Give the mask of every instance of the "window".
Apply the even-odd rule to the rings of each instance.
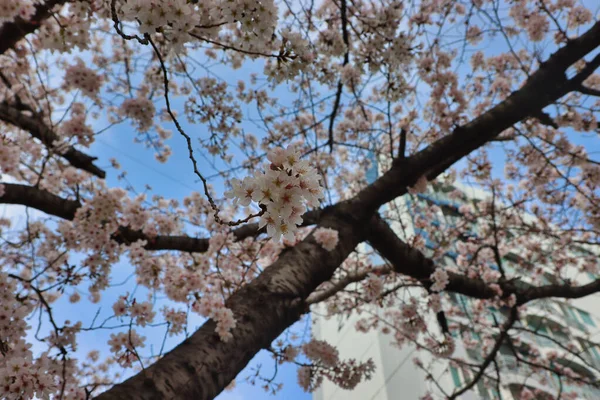
[[[564,304],[560,304],[560,306],[565,316],[568,323],[573,326],[581,330],[586,330],[586,329],[585,325],[581,322],[579,317],[574,308],[568,305]]]
[[[582,353],[583,358],[596,368],[600,369],[600,350],[597,345],[591,342],[587,341],[583,339],[579,339],[580,344],[583,350],[583,355]]]
[[[452,377],[454,383],[456,387],[460,387],[461,385],[461,379],[460,374],[458,369],[452,366],[450,366],[450,370]]]
[[[500,393],[493,387],[488,387],[487,388],[480,378],[477,384],[478,391],[480,396],[479,398],[482,400],[502,400],[502,397]]]
[[[535,332],[540,334],[539,335],[535,335],[535,339],[538,344],[542,346],[549,347],[556,347],[556,345],[552,340],[547,337],[544,336],[547,336],[552,337],[552,336],[548,330],[548,329],[543,323],[539,322],[537,326],[532,326],[532,330],[537,331]]]
[[[588,325],[594,327],[596,326],[589,313],[583,310],[577,309],[577,313],[578,312],[580,316],[582,321]]]

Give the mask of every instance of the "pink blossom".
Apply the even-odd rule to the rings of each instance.
[[[327,228],[317,228],[313,234],[317,242],[325,249],[329,251],[334,250],[337,245],[339,240],[339,236],[337,231],[333,229]]]

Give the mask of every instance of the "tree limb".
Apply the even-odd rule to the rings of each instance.
[[[430,277],[437,267],[431,259],[424,256],[420,251],[413,248],[400,239],[388,224],[378,216],[371,219],[366,235],[366,239],[370,245],[392,264],[395,272],[414,278],[427,287],[431,284]],[[557,285],[534,286],[519,279],[510,279],[497,281],[502,290],[504,299],[514,293],[517,299],[516,304],[523,305],[533,300],[552,297],[565,298],[579,298],[600,292],[600,278],[588,284],[579,286]],[[470,278],[463,275],[448,271],[449,282],[444,291],[459,293],[476,299],[492,299],[498,295],[487,283],[480,279]]]
[[[300,243],[282,253],[279,259],[253,281],[236,292],[226,301],[226,307],[233,311],[237,324],[232,331],[233,339],[223,343],[215,332],[216,323],[212,320],[207,321],[199,330],[152,365],[124,382],[99,395],[96,400],[187,399],[206,400],[215,398],[261,349],[268,348],[281,333],[309,310],[305,300],[321,283],[330,279],[338,267],[362,239],[358,228],[368,222],[348,218],[349,214],[346,203],[327,210],[319,225],[337,230],[339,234],[339,242],[334,250],[326,251],[310,235]]]
[[[583,94],[598,97],[600,97],[600,90],[595,89],[587,87],[583,85],[579,85],[581,86],[577,87],[576,91]]]
[[[377,180],[363,190],[356,196],[355,201],[362,202],[365,212],[373,212],[382,205],[407,192],[407,187],[411,187],[420,177],[425,176],[430,182],[460,159],[492,140],[505,130],[530,116],[536,116],[547,106],[580,86],[582,82],[594,72],[600,64],[599,54],[571,79],[567,79],[566,70],[572,65],[600,46],[600,20],[585,33],[569,42],[550,56],[527,80],[524,85],[498,104],[468,123],[455,129],[448,135],[441,138],[412,156],[400,162],[394,162],[391,168]]]
[[[487,112],[401,163],[394,164],[390,170],[351,200],[329,208],[319,225],[339,231],[339,245],[331,252],[326,252],[314,242],[312,235],[297,245],[287,250],[256,279],[232,295],[225,304],[234,314],[238,325],[232,331],[233,339],[226,343],[220,341],[214,331],[215,323],[211,319],[188,339],[150,367],[99,396],[98,400],[172,398],[212,399],[242,370],[256,353],[267,346],[306,311],[305,299],[322,283],[332,278],[335,270],[361,240],[366,226],[380,224],[370,218],[380,206],[401,195],[423,175],[432,180],[455,162],[486,143],[511,126],[542,109],[573,89],[573,83],[566,80],[565,69],[600,45],[600,21],[580,37],[572,40],[553,55],[530,77],[522,88],[514,92],[505,100]],[[374,247],[398,251],[401,255],[384,254],[398,270],[425,282],[434,268],[433,263],[404,244],[399,251],[392,236],[376,239],[371,235],[370,240]],[[485,282],[452,274],[447,289],[479,298],[492,298],[497,294]],[[514,282],[504,282],[502,288],[507,293],[519,293]]]
[[[77,209],[82,206],[79,201],[65,199],[44,190],[21,184],[1,183],[4,187],[4,195],[0,197],[0,204],[15,204],[34,208],[47,214],[59,217],[66,220],[74,220]],[[143,247],[147,250],[172,250],[201,253],[208,250],[209,238],[196,238],[185,235],[159,235],[152,238],[141,231],[121,226],[113,235],[113,239],[120,243],[132,243],[139,240],[144,240],[148,243]],[[237,240],[242,240],[248,237],[256,236],[264,232],[264,229],[259,228],[257,223],[250,223],[242,226],[231,231],[235,236]],[[313,210],[303,214],[304,225],[310,225],[317,222],[322,212],[321,210]]]
[[[70,0],[50,0],[36,5],[36,12],[28,22],[19,17],[13,22],[4,24],[0,26],[0,55],[5,53],[9,49],[13,48],[15,44],[29,34],[38,29],[42,22],[50,16],[52,8],[58,5],[62,5]]]
[[[50,150],[54,149],[54,143],[58,140],[58,136],[38,118],[26,115],[20,112],[20,110],[4,102],[0,103],[0,120],[15,126],[30,133],[34,137],[38,139]],[[106,172],[92,163],[97,159],[86,154],[76,149],[70,145],[65,152],[57,153],[66,160],[74,167],[81,169],[101,178],[105,178]]]
[[[510,315],[503,325],[500,333],[492,349],[483,362],[474,377],[469,383],[453,393],[452,395],[448,397],[448,400],[453,400],[457,398],[474,387],[476,383],[480,380],[488,366],[495,360],[496,356],[508,334],[509,331],[518,319],[518,312],[516,306],[511,309]]]

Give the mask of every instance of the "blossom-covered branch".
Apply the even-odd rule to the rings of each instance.
[[[68,161],[72,166],[86,171],[98,177],[103,178],[106,176],[106,172],[93,163],[97,159],[78,150],[72,145],[66,145],[59,143],[59,137],[45,124],[39,116],[34,115],[31,110],[19,110],[19,108],[6,102],[0,102],[0,120],[16,127],[30,133],[33,137],[41,141],[48,149]]]
[[[41,22],[51,15],[51,10],[55,7],[66,3],[70,0],[50,0],[37,3],[27,1],[23,1],[21,7],[27,7],[27,18],[23,19],[21,16],[22,11],[17,9],[17,14],[11,18],[8,22],[3,23],[0,27],[0,54],[4,54],[9,49],[14,48],[15,44],[21,40],[27,35],[40,28]]]

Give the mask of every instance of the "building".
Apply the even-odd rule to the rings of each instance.
[[[515,358],[515,352],[539,351],[543,355],[554,354],[554,362],[570,369],[592,381],[600,382],[600,306],[600,294],[566,302],[555,299],[544,299],[528,306],[516,326],[524,329],[517,334],[521,342],[517,349],[502,346],[496,359],[501,373],[501,385],[487,387],[481,382],[458,399],[519,399],[525,386],[538,399],[566,398],[564,394],[571,394],[579,399],[600,400],[600,389],[587,385],[574,385],[561,382],[550,372],[533,372],[529,366]],[[415,347],[410,345],[399,348],[391,344],[392,338],[376,329],[363,334],[354,328],[360,316],[353,314],[346,318],[323,318],[321,308],[313,311],[313,334],[316,339],[324,340],[337,347],[342,358],[354,358],[362,362],[370,357],[378,368],[370,381],[360,383],[353,391],[346,391],[325,380],[313,396],[313,400],[414,400],[432,389],[434,395],[441,393],[432,382],[426,379],[426,373],[414,365]],[[462,205],[468,204],[472,206],[489,197],[488,193],[461,185],[436,185],[430,185],[426,192],[403,197],[399,209],[417,211],[402,214],[402,228],[393,226],[400,236],[409,236],[419,233],[424,236],[428,253],[437,248],[436,237],[416,228],[413,219],[419,208],[434,204],[440,208],[434,224],[439,223],[443,226],[450,226],[462,219],[460,211]],[[450,319],[451,333],[456,339],[456,348],[453,355],[474,362],[482,361],[482,352],[472,345],[479,339],[472,329],[469,315],[472,300],[460,295],[452,294],[445,298],[464,311],[462,316],[454,314]],[[448,394],[471,380],[473,374],[466,369],[453,366],[447,362],[428,371]],[[501,260],[508,276],[514,273],[523,249],[514,249]],[[596,278],[573,267],[572,280],[584,284]],[[489,318],[502,320],[503,310],[489,310]],[[542,283],[549,284],[554,282],[553,274],[544,271]],[[451,251],[444,255],[443,262],[452,263],[457,254]],[[583,255],[591,256],[590,250],[583,248],[575,249]],[[477,235],[479,227],[475,224],[470,227],[473,235]],[[472,338],[470,346],[465,346],[464,337]],[[564,352],[564,346],[571,346],[572,352]],[[534,223],[534,216],[527,216]]]

